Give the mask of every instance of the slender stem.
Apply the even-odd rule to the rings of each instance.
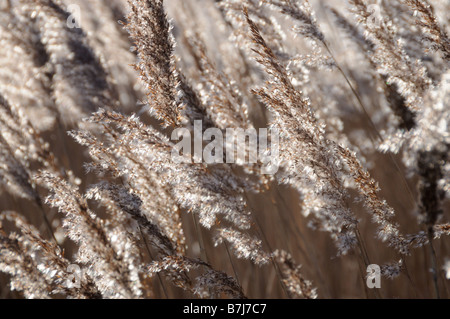
[[[374,132],[379,142],[384,141],[381,135],[373,122],[358,93],[351,83],[348,77],[344,71],[338,63],[331,50],[325,41],[321,41],[327,51],[330,55],[334,62],[338,70],[342,75],[359,104],[363,112]],[[404,176],[401,172],[400,168],[395,158],[389,152],[389,158],[394,164],[398,174],[400,177],[409,195],[413,202],[418,203],[412,192]]]
[[[413,281],[411,276],[410,276],[406,261],[406,260],[403,255],[401,259],[402,260],[404,267],[406,276],[407,276],[409,282],[413,288],[414,294],[416,299],[418,296],[418,291],[417,287]]]
[[[371,264],[364,241],[359,231],[358,226],[357,226],[355,230],[355,231],[357,238],[358,245],[360,250],[360,254],[366,267],[366,268]],[[374,291],[375,298],[380,299],[382,299],[381,293],[379,292],[378,288],[375,288]],[[365,276],[363,276],[363,281],[365,281]]]
[[[212,264],[209,261],[208,256],[205,249],[203,236],[197,220],[194,213],[192,211],[192,216],[194,224],[195,230],[197,234],[200,250],[201,255],[203,260],[205,260],[208,264]]]
[[[326,292],[330,296],[329,286],[325,282],[317,257],[315,250],[311,248],[299,227],[296,221],[293,217],[292,214],[288,213],[288,216],[290,220],[289,226],[290,224],[294,228],[293,232],[295,237],[299,238],[303,242],[307,252],[304,252],[299,245],[296,239],[296,245],[302,252],[307,257],[311,258],[316,270],[319,281],[322,288],[322,292]],[[290,209],[284,198],[277,187],[275,187],[277,194],[280,199],[280,201],[289,213]]]
[[[361,264],[360,262],[356,262],[358,263],[358,267],[360,274],[361,278],[363,278],[363,286],[366,298],[367,299],[369,299],[369,293],[368,288],[364,279],[365,279],[365,269],[363,269]]]
[[[441,299],[439,290],[438,277],[439,272],[437,264],[437,259],[433,244],[432,242],[433,238],[433,233],[431,227],[428,231],[429,242],[430,246],[430,255],[432,271],[432,275],[433,281],[436,297],[436,299]]]
[[[228,245],[226,242],[224,242],[227,253],[228,256],[233,270],[234,275],[236,280],[239,285],[240,286],[241,286],[240,281],[238,275],[238,274],[235,267],[229,250]]]
[[[141,228],[139,226],[139,229],[140,233],[145,245],[147,251],[151,260],[154,260],[153,256],[150,249],[147,241],[143,233]],[[164,294],[167,300],[169,298],[168,295],[167,291],[161,277],[159,272],[156,273]]]
[[[277,263],[275,261],[272,255],[270,253],[270,259],[273,266],[278,277],[283,291],[286,295],[289,299],[290,297],[287,288],[284,283],[283,278],[283,277]],[[273,251],[265,234],[263,231],[258,219],[254,213],[254,219],[258,228],[258,232],[260,236],[261,237],[271,253]],[[245,195],[247,204],[251,207],[251,205],[248,197],[246,193],[243,194]],[[250,210],[254,211],[254,208]]]
[[[270,255],[270,259],[273,266],[276,272],[283,290],[287,297],[290,298],[290,294],[289,294],[286,286],[283,280],[283,277],[280,269],[277,263],[272,256],[273,255]],[[255,216],[255,220],[258,227],[258,232],[263,239],[266,245],[269,249],[269,251],[273,251],[261,227],[259,222]]]
[[[58,244],[58,243],[53,230],[50,222],[48,218],[40,200],[36,200],[36,203],[39,208],[41,213],[43,217],[43,219],[47,229],[50,236],[54,241],[57,246]]]

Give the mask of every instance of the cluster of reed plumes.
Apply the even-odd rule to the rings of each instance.
[[[314,0],[109,0],[0,0],[0,272],[0,298],[450,298],[450,225],[448,221],[450,186],[449,135],[450,105],[450,2],[437,0]],[[171,156],[175,141],[170,138],[175,127],[192,130],[199,119],[206,128],[272,128],[279,131],[279,169],[275,175],[261,174],[261,163],[206,164],[195,161],[175,162]],[[366,283],[368,265],[381,266],[381,288],[370,289]]]

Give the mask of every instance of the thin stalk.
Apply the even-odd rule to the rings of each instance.
[[[287,298],[290,298],[287,288],[284,283],[283,278],[281,271],[278,266],[272,255],[270,255],[270,259],[272,264],[279,279],[282,289],[285,294]],[[258,219],[254,213],[254,219],[256,224],[258,228],[258,233],[260,237],[261,237],[271,253],[273,251],[265,234],[263,231]],[[247,204],[252,208],[248,197],[246,193],[244,193],[246,200]],[[254,211],[253,208],[252,211]]]
[[[329,287],[325,282],[321,270],[321,266],[320,268],[316,253],[308,244],[308,242],[299,228],[297,223],[291,214],[287,213],[288,216],[291,222],[290,224],[294,229],[294,236],[299,238],[303,242],[305,247],[307,251],[307,255],[301,248],[298,244],[295,246],[299,247],[303,254],[306,254],[307,257],[311,258],[317,272],[317,275],[319,279],[320,283],[322,287],[322,292],[326,291],[330,296]],[[275,187],[277,194],[280,199],[281,203],[285,206],[288,212],[290,209],[284,198],[277,187]]]
[[[194,213],[191,213],[193,219],[195,230],[196,231],[199,243],[200,251],[203,260],[204,260],[209,264],[210,264],[206,251],[204,244],[204,241],[202,233],[197,220]]]
[[[366,269],[371,264],[364,241],[359,231],[358,226],[357,226],[355,230],[355,231],[357,238],[358,246],[360,250],[360,256],[361,256],[366,267]],[[380,299],[382,299],[381,293],[379,292],[378,288],[374,288],[374,292],[375,298]],[[365,276],[363,276],[363,282],[365,282]],[[366,285],[364,285],[365,287],[366,289]]]
[[[44,223],[51,238],[52,238],[56,245],[58,245],[55,235],[50,222],[48,218],[40,200],[36,200],[36,203],[39,208],[40,211],[42,216],[43,216]]]
[[[139,228],[140,233],[145,245],[147,252],[148,253],[151,260],[154,260],[153,256],[150,249],[147,241],[140,227]],[[168,294],[159,272],[157,272],[157,276],[161,286],[164,294],[167,300],[169,298],[168,295]]]
[[[224,242],[227,253],[228,256],[230,261],[235,278],[238,284],[242,287],[240,283],[239,277],[235,267],[229,250],[228,245],[226,242]]]
[[[348,77],[344,71],[337,62],[337,61],[333,54],[331,50],[325,41],[322,41],[322,43],[329,54],[335,63],[337,69],[341,73],[350,89],[358,102],[363,112],[374,132],[379,142],[384,141],[381,135],[373,122],[358,93],[354,87],[351,83]],[[400,168],[397,162],[393,156],[389,152],[389,158],[394,164],[398,174],[400,177],[409,195],[413,202],[418,203],[412,192],[404,176],[401,172]]]
[[[432,229],[428,229],[428,233],[430,248],[430,253],[431,265],[433,282],[436,296],[436,299],[441,299],[439,290],[438,277],[439,270],[438,270],[436,253],[432,242],[433,238]]]
[[[416,299],[418,296],[418,291],[417,287],[413,281],[411,276],[410,275],[407,265],[406,260],[403,255],[401,259],[402,260],[404,267],[405,271],[405,275],[407,276],[409,282],[413,288],[414,294]]]
[[[361,264],[362,263],[358,262],[358,267],[360,274],[361,278],[363,278],[363,286],[366,298],[367,299],[369,299],[370,298],[369,293],[369,291],[365,281],[365,269],[363,269]]]

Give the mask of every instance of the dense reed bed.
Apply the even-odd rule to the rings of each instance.
[[[437,0],[165,0],[0,0],[0,298],[450,298],[450,260],[449,221],[450,169],[450,112],[450,2]],[[260,146],[262,128],[270,132],[270,151]],[[380,288],[370,286],[377,274],[366,270],[379,269]],[[247,132],[243,139],[228,140],[232,132]],[[252,141],[260,145],[255,152]]]

